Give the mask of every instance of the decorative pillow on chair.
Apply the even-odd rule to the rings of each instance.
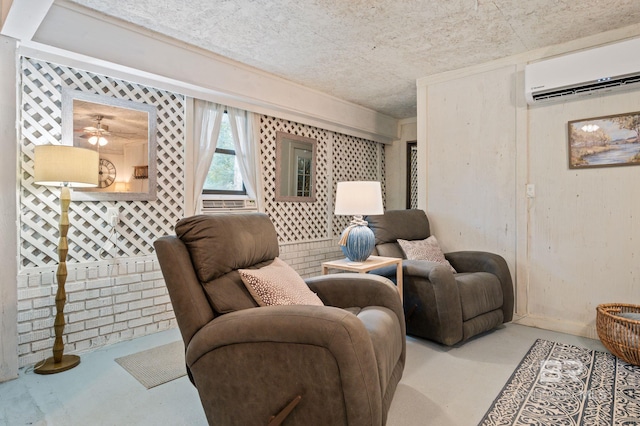
[[[408,260],[425,260],[440,263],[450,268],[453,273],[457,272],[446,259],[436,239],[433,235],[423,240],[407,240],[397,239]]]
[[[277,257],[276,257],[272,263],[264,267],[257,269],[239,269],[238,271],[242,280],[250,293],[260,306],[281,305],[314,305],[325,306],[315,293],[311,291],[304,281],[294,269]]]

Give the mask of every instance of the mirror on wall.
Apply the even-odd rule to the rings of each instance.
[[[99,154],[99,183],[98,188],[74,189],[74,199],[90,201],[103,200],[153,200],[156,196],[156,106],[152,105],[95,94],[86,93],[65,88],[62,95],[63,133],[63,143],[89,149],[97,150]]]
[[[316,147],[316,140],[314,139],[278,131],[276,135],[276,201],[315,202]]]

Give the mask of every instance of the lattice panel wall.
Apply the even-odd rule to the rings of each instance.
[[[261,121],[261,139],[260,143],[263,172],[264,204],[264,209],[274,223],[278,234],[279,241],[284,242],[316,240],[328,237],[327,211],[328,195],[328,154],[332,132],[293,122],[267,116],[262,116]],[[276,176],[276,131],[279,131],[316,139],[316,202],[275,202]]]
[[[337,183],[343,181],[372,180],[378,180],[382,183],[383,203],[386,198],[385,193],[385,178],[384,149],[382,145],[363,139],[340,134],[336,134],[333,150],[332,165],[333,171],[332,190],[332,194],[336,194]],[[333,219],[333,224],[332,226],[334,237],[340,235],[343,229],[347,227],[351,219],[349,216],[338,216],[332,215]],[[335,207],[331,205],[330,210],[332,213]]]
[[[410,145],[410,153],[409,151],[410,159],[410,208],[414,209],[418,209],[418,175],[417,152],[417,145]]]
[[[336,189],[336,182],[344,180],[382,180],[384,189],[384,150],[382,144],[268,116],[262,116],[261,121],[261,153],[264,184],[264,209],[275,224],[280,242],[298,242],[332,238],[348,225],[349,217],[339,217],[333,226],[338,226],[338,231],[330,231],[329,217],[333,217],[333,200]],[[280,131],[317,139],[316,182],[316,201],[312,203],[290,202],[275,202],[276,156],[276,131]]]
[[[100,260],[103,248],[111,232],[105,221],[107,208],[118,208],[121,222],[117,229],[117,257],[128,257],[146,255],[152,252],[152,243],[159,236],[172,233],[175,222],[184,215],[184,189],[185,101],[184,96],[130,82],[29,58],[22,58],[21,153],[22,184],[20,194],[20,265],[24,268],[56,265],[59,211],[57,190],[33,184],[33,146],[47,143],[58,144],[62,141],[61,128],[62,124],[61,93],[63,87],[81,91],[154,105],[157,109],[157,199],[152,201],[72,202],[70,206],[70,222],[68,263]]]

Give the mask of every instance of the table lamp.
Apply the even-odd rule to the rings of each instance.
[[[53,348],[53,357],[48,358],[34,368],[35,372],[39,374],[52,374],[68,370],[80,364],[80,357],[76,355],[63,355],[64,345],[62,337],[65,323],[64,314],[64,306],[66,302],[65,284],[67,277],[66,261],[68,250],[67,234],[69,227],[68,209],[70,202],[70,187],[96,187],[98,183],[98,170],[99,156],[97,151],[64,145],[40,145],[35,147],[34,170],[34,183],[41,185],[61,187],[60,204],[61,212],[59,221],[58,266],[56,274],[58,287],[55,299],[56,313],[54,324],[55,338]]]
[[[375,237],[367,222],[363,220],[363,215],[373,215],[384,214],[380,181],[352,181],[350,182],[338,182],[337,187],[335,209],[335,215],[353,215],[354,217],[350,224],[343,232],[339,243],[342,251],[349,260],[356,263],[365,261],[371,254],[375,246]]]

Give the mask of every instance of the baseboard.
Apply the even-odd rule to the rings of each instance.
[[[539,328],[553,331],[575,335],[597,340],[598,338],[595,322],[595,318],[592,323],[581,323],[557,319],[532,315],[514,315],[513,323]]]

